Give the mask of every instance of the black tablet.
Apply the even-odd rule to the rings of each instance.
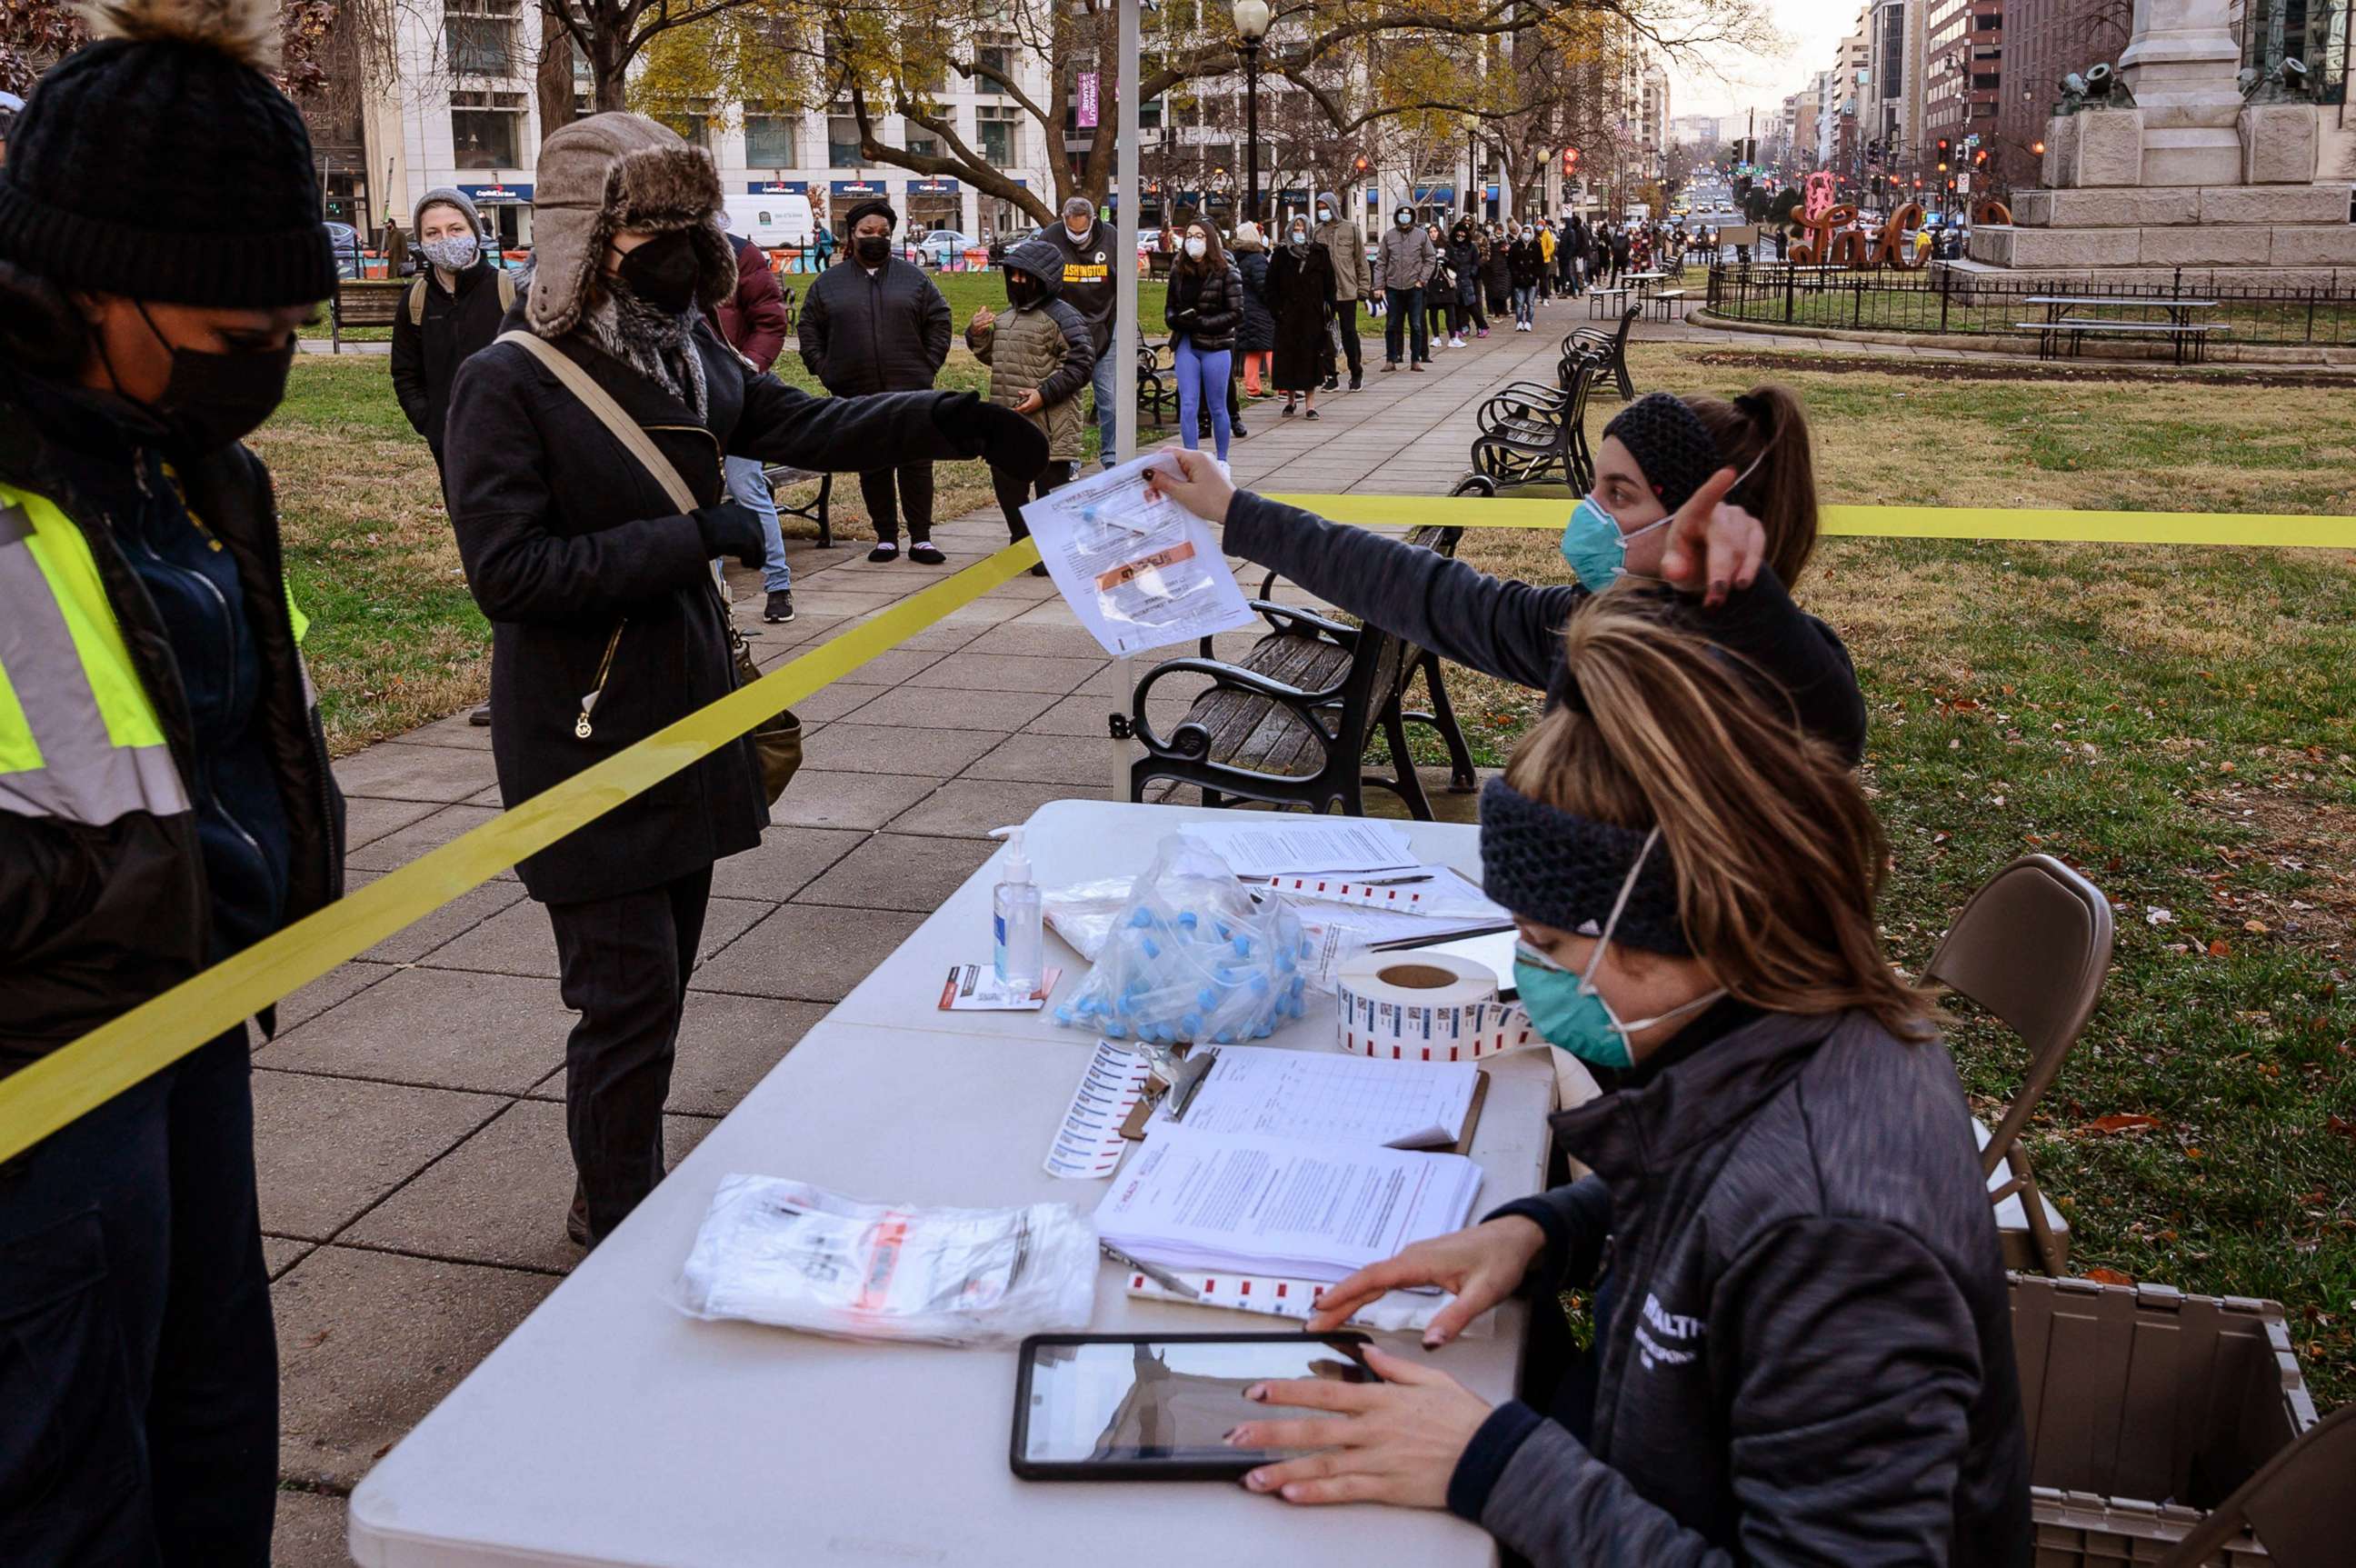
[[[1300,1452],[1240,1450],[1225,1444],[1223,1435],[1239,1423],[1270,1416],[1271,1408],[1244,1400],[1243,1391],[1264,1380],[1314,1378],[1359,1382],[1379,1381],[1362,1359],[1368,1337],[1355,1333],[1312,1335],[1298,1332],[1132,1336],[1053,1335],[1031,1337],[1021,1348],[1011,1455],[1012,1471],[1025,1479],[1236,1479],[1259,1465]],[[1277,1412],[1281,1419],[1317,1416],[1319,1412],[1295,1409]]]

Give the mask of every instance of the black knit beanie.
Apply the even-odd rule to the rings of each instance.
[[[101,38],[62,60],[42,78],[9,135],[5,168],[0,168],[0,259],[72,288],[205,307],[270,308],[318,302],[335,292],[337,274],[305,125],[294,105],[262,72],[277,50],[277,9],[268,0],[107,0],[92,16]]]
[[[1654,392],[1624,408],[1605,425],[1604,436],[1617,438],[1626,446],[1663,505],[1672,511],[1682,506],[1722,464],[1714,438],[1697,414],[1674,394]]]
[[[1491,779],[1482,793],[1480,817],[1483,889],[1490,898],[1515,914],[1560,930],[1598,937],[1650,832],[1588,820],[1523,795],[1499,779]],[[1653,843],[1611,939],[1633,949],[1676,957],[1691,956],[1678,917],[1676,878],[1665,841]]]
[[[850,234],[855,231],[857,225],[866,215],[879,214],[884,218],[888,227],[897,229],[898,215],[889,201],[879,198],[869,198],[854,203],[848,210],[844,223],[844,233]]]

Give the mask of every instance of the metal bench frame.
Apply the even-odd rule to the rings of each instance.
[[[1451,753],[1451,792],[1468,792],[1475,786],[1475,768],[1446,692],[1437,656],[1376,627],[1349,625],[1269,599],[1278,577],[1271,572],[1251,606],[1272,628],[1241,664],[1218,660],[1205,639],[1199,656],[1163,661],[1137,685],[1128,723],[1147,754],[1131,763],[1132,800],[1141,800],[1151,780],[1168,778],[1201,788],[1204,805],[1215,807],[1243,800],[1364,814],[1364,788],[1371,784],[1397,793],[1415,821],[1433,821],[1433,813],[1412,759],[1405,726],[1412,721],[1436,731]],[[1249,663],[1290,638],[1347,652],[1347,664],[1329,683],[1312,690],[1272,677]],[[1314,773],[1280,775],[1229,761],[1273,725],[1285,732],[1304,731],[1324,756]],[[1181,674],[1209,676],[1214,682],[1166,739],[1155,732],[1148,714],[1148,697],[1157,681]],[[1243,725],[1226,757],[1214,757],[1218,736],[1197,719],[1205,703],[1226,693],[1266,698],[1263,708],[1243,703],[1220,729]],[[1425,526],[1408,533],[1408,542],[1451,555],[1462,530]],[[1362,756],[1377,725],[1388,742],[1390,775],[1363,772]],[[1405,710],[1404,695],[1419,670],[1424,673],[1432,705],[1430,713]]]

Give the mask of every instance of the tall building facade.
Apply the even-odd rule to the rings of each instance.
[[[1913,159],[1927,203],[1943,206],[1951,186],[1960,187],[1966,169],[1961,156],[1951,156],[1949,170],[1937,170],[1936,142],[1944,137],[1957,155],[1969,136],[1977,135],[1990,154],[1989,166],[1997,166],[1999,112],[2007,93],[2007,7],[2019,0],[1929,0],[1924,54],[1923,126]],[[2012,96],[2018,100],[2020,86],[2013,86]]]

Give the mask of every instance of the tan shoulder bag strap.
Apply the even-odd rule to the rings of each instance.
[[[693,513],[699,504],[691,488],[649,436],[580,365],[541,338],[529,331],[512,330],[498,335],[494,343],[518,345],[537,359],[592,413],[657,481],[681,513]]]
[[[406,306],[412,327],[423,327],[428,278],[421,272],[408,293]]]

